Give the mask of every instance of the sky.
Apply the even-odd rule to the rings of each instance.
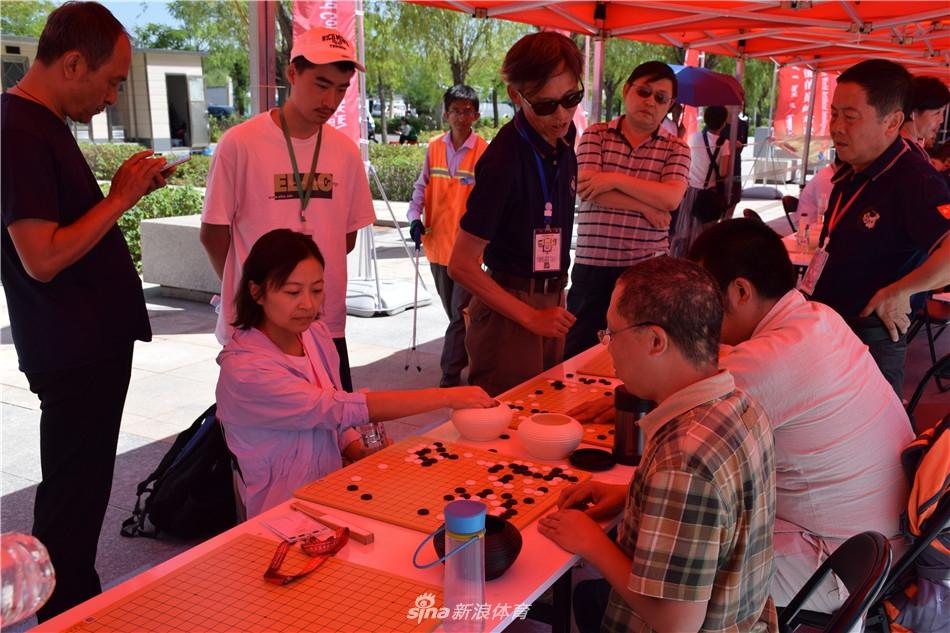
[[[109,9],[130,33],[137,27],[143,26],[151,22],[169,25],[176,25],[177,21],[170,14],[167,8],[168,0],[114,0],[101,2]]]

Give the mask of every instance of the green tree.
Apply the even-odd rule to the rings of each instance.
[[[0,7],[0,30],[3,34],[30,37],[39,37],[46,22],[48,15],[60,4],[49,0],[32,0],[30,1],[4,1]]]
[[[605,120],[613,118],[615,111],[619,113],[623,109],[621,88],[635,67],[644,62],[654,60],[673,64],[680,63],[681,55],[679,49],[671,46],[639,42],[623,39],[611,38],[605,41],[605,58],[603,78],[603,111]]]

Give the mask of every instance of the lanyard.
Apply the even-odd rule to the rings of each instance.
[[[544,222],[546,227],[550,226],[553,216],[553,207],[552,198],[543,166],[539,153],[536,148],[520,125],[516,119],[515,127],[519,134],[531,147],[540,181],[543,197],[545,201],[544,210]],[[557,182],[560,166],[555,170],[555,183]]]
[[[306,187],[302,187],[301,176],[298,167],[287,123],[283,111],[282,106],[279,110],[279,118],[282,130],[286,143],[293,170],[294,179],[300,202],[300,218],[301,224],[306,224],[306,218],[304,212],[307,207],[312,194],[312,187],[315,170],[322,143],[322,135],[323,125],[320,126],[310,168],[307,175]]]

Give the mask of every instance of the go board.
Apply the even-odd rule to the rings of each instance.
[[[487,505],[490,514],[504,518],[521,530],[554,506],[561,490],[571,483],[586,480],[591,475],[566,465],[537,464],[527,459],[520,460],[492,451],[417,436],[408,438],[301,488],[294,493],[296,497],[400,526],[428,533],[438,528],[444,521],[443,509],[446,504],[457,499],[481,500]]]
[[[577,373],[587,375],[611,378],[616,378],[616,371],[613,364],[612,358],[608,350],[605,348],[577,369]]]
[[[526,384],[515,388],[497,398],[514,410],[510,427],[516,429],[523,420],[536,413],[552,412],[557,413],[565,413],[580,404],[601,398],[613,398],[613,391],[619,381],[603,378],[577,377],[569,373],[564,380],[537,378]],[[581,442],[613,448],[613,424],[584,424],[585,435]]]
[[[425,618],[421,623],[407,618],[407,613],[422,593],[438,595],[436,604],[442,604],[440,588],[331,557],[312,573],[283,586],[265,582],[263,575],[275,552],[276,542],[255,535],[243,534],[106,607],[66,630],[70,633],[197,631],[204,633],[242,630],[263,631],[431,631],[440,621]],[[291,571],[300,570],[308,559],[297,547],[291,547],[282,567]]]

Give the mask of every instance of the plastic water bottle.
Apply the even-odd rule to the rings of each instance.
[[[808,248],[809,224],[808,217],[805,213],[799,216],[799,225],[796,237],[796,243],[800,251],[806,251]]]
[[[52,593],[55,586],[55,573],[45,546],[33,536],[16,533],[0,534],[0,555],[2,562],[0,573],[2,581],[2,610],[0,614],[0,626],[6,627],[28,617],[37,611],[45,603]]]
[[[444,604],[449,610],[449,616],[442,622],[445,631],[482,631],[486,619],[475,619],[475,612],[485,601],[484,539],[487,508],[483,502],[468,500],[458,500],[447,504],[444,511],[446,528],[445,540],[444,595]],[[461,617],[460,613],[465,613],[469,617]]]

